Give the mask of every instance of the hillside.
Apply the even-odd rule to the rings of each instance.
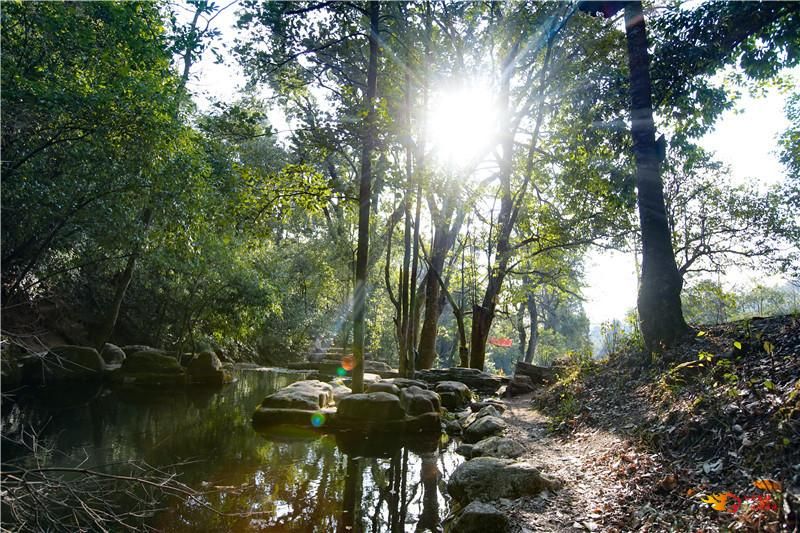
[[[641,354],[631,349],[613,355],[608,361],[571,366],[562,372],[559,381],[531,398],[537,409],[532,411],[526,400],[515,399],[509,414],[518,431],[533,439],[532,458],[565,480],[565,489],[552,496],[522,503],[516,508],[520,523],[548,530],[665,530],[694,531],[742,530],[763,531],[796,530],[800,481],[800,358],[800,320],[794,316],[778,316],[699,328],[696,336],[644,367]]]

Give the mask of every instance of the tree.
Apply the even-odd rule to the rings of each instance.
[[[158,7],[154,4],[13,4],[3,8],[3,126],[2,137],[4,194],[3,219],[15,224],[3,223],[3,253],[4,305],[24,286],[36,281],[29,277],[58,252],[109,237],[109,229],[136,228],[141,222],[129,214],[130,201],[148,186],[141,179],[142,171],[150,173],[162,163],[150,157],[151,151],[166,150],[165,140],[174,137],[180,128],[175,119],[177,78],[172,75]]]
[[[762,191],[754,184],[728,185],[725,178],[730,171],[696,145],[688,142],[672,142],[664,168],[664,186],[667,218],[680,275],[685,278],[688,273],[725,271],[732,264],[756,266],[775,271],[786,271],[796,262],[798,250],[796,244],[800,238],[800,230],[781,190],[777,188]]]
[[[660,161],[655,135],[649,66],[648,42],[641,2],[630,2],[625,4],[625,19],[630,71],[631,118],[634,155],[637,166],[637,189],[642,245],[642,264],[641,279],[637,303],[642,334],[648,351],[656,351],[671,346],[683,337],[688,330],[682,314],[680,295],[682,282],[675,260],[667,220],[660,169]]]

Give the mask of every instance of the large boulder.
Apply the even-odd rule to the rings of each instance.
[[[232,378],[231,374],[223,368],[223,365],[215,353],[211,351],[204,351],[197,355],[188,363],[187,370],[191,382],[197,384],[219,385],[231,382]]]
[[[559,487],[558,482],[541,474],[537,468],[527,463],[517,463],[511,460],[488,457],[479,457],[460,464],[453,473],[447,483],[447,492],[463,506],[475,500],[484,501],[493,501],[502,498],[514,499],[528,495],[534,495],[544,490],[553,490]]]
[[[555,368],[551,367],[543,367],[520,361],[516,363],[514,375],[517,376],[525,376],[531,379],[531,384],[544,384],[552,382],[555,380]]]
[[[364,368],[365,372],[380,374],[386,373],[390,373],[394,372],[390,365],[382,361],[374,361],[368,360],[364,362]]]
[[[456,381],[441,381],[435,384],[435,390],[441,398],[441,402],[443,406],[450,410],[458,410],[467,406],[472,399],[472,395],[468,386],[463,383]]]
[[[504,383],[504,379],[495,375],[486,373],[476,369],[457,367],[443,369],[431,369],[416,371],[415,378],[431,383],[436,383],[444,381],[455,381],[463,383],[469,387],[470,389],[483,394],[494,394],[500,387]]]
[[[476,443],[490,436],[497,434],[505,429],[506,423],[500,418],[493,416],[485,416],[480,418],[466,427],[463,432],[463,440],[468,443]]]
[[[101,380],[105,364],[96,349],[89,347],[69,345],[51,347],[45,361],[46,372],[50,379],[57,381],[86,380]]]
[[[400,397],[400,389],[394,384],[381,381],[377,382],[371,383],[367,386],[366,393],[381,392],[385,392]]]
[[[480,441],[471,448],[471,457],[480,457],[482,456],[509,459],[513,459],[522,455],[526,452],[526,448],[518,441],[510,438],[494,436]]]
[[[439,413],[441,408],[441,400],[439,396],[436,392],[424,389],[415,386],[411,386],[401,390],[399,394],[402,406],[408,415],[417,416],[426,413]]]
[[[325,425],[330,423],[336,415],[336,408],[326,408],[318,410],[312,410],[292,408],[266,408],[258,407],[253,415],[252,419],[254,426],[268,426],[287,425],[298,426],[307,428],[311,427],[324,429]]]
[[[522,375],[514,375],[506,387],[506,394],[509,396],[515,396],[529,393],[534,391],[535,389],[532,379],[528,376]]]
[[[473,501],[462,510],[456,517],[450,526],[446,530],[447,533],[503,533],[509,530],[509,521],[507,515],[491,505],[477,501]]]
[[[120,369],[112,374],[112,380],[126,384],[151,386],[174,385],[185,384],[187,380],[186,373],[175,358],[158,351],[139,351],[127,356]]]
[[[373,393],[366,393],[352,394],[344,398],[339,402],[337,416],[339,420],[374,422],[381,423],[396,420],[402,420],[406,417],[398,396],[384,392],[375,392]]]
[[[107,365],[121,365],[126,358],[126,353],[119,347],[110,343],[105,343],[100,352],[101,357]]]
[[[128,357],[138,352],[153,352],[161,354],[166,356],[166,351],[161,349],[145,345],[126,345],[121,348]]]
[[[123,363],[121,370],[126,373],[155,373],[178,374],[184,372],[176,358],[170,356],[158,351],[139,351],[128,356]]]
[[[302,380],[294,383],[268,396],[263,400],[259,409],[298,409],[302,410],[315,411],[326,407],[333,402],[333,385],[316,380]]]

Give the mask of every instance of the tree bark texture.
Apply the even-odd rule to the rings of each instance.
[[[376,137],[374,101],[377,91],[377,64],[379,48],[378,42],[379,2],[370,2],[369,7],[370,30],[369,37],[369,53],[365,104],[367,113],[364,122],[359,193],[358,239],[356,261],[356,279],[354,295],[354,306],[353,343],[354,365],[352,373],[352,390],[357,393],[363,391],[363,373],[365,330],[366,287],[368,272],[369,221],[370,213],[372,172],[371,159]]]
[[[656,351],[672,345],[688,331],[683,317],[680,296],[682,281],[676,265],[667,219],[653,117],[646,30],[641,1],[626,3],[625,12],[626,34],[629,55],[632,135],[637,171],[638,204],[642,238],[642,278],[637,301],[643,338],[649,351]]]

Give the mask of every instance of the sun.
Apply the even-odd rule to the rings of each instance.
[[[436,158],[445,165],[453,167],[464,167],[482,157],[496,137],[497,123],[497,115],[493,95],[487,86],[473,85],[440,91],[434,94],[428,116],[429,141]]]

